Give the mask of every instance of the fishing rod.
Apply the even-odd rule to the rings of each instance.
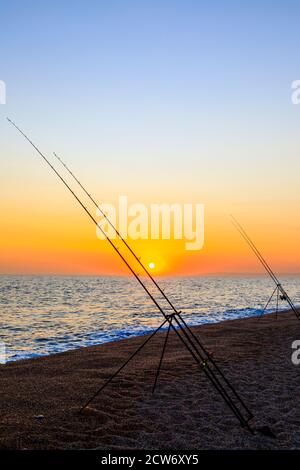
[[[7,119],[24,137],[34,148],[44,160],[47,164],[54,172],[66,187],[91,219],[100,230],[112,247],[117,253],[137,280],[160,311],[163,313],[163,311],[155,299],[145,285],[141,280],[136,272],[134,271],[125,258],[120,252],[117,247],[107,235],[100,225],[98,223],[94,217],[87,208],[82,202],[66,181],[55,168],[45,156],[38,148],[28,137],[11,119],[7,118]]]
[[[252,250],[256,255],[269,274],[276,284],[279,284],[279,281],[276,276],[274,272],[273,272],[268,264],[250,238],[245,231],[241,225],[234,216],[231,215],[232,221],[233,224],[248,244]]]
[[[205,349],[200,341],[189,328],[185,328],[186,324],[176,312],[169,314],[163,309],[133,268],[98,223],[95,218],[67,182],[39,149],[21,129],[11,120],[7,118],[9,122],[32,146],[56,175],[84,210],[92,221],[101,231],[112,247],[120,257],[125,264],[152,301],[162,314],[165,320],[153,334],[154,334],[167,322],[189,352],[195,361],[201,368],[208,379],[212,384],[239,421],[242,427],[246,427],[252,434],[253,432],[250,426],[249,422],[253,415],[246,405],[207,351]],[[135,355],[145,345],[149,338],[145,342],[129,359],[93,396],[81,409],[81,412],[108,384],[112,379]],[[178,329],[173,325],[173,320],[177,325]]]
[[[162,295],[172,309],[176,314],[180,314],[181,312],[177,310],[173,304],[167,296],[163,290],[156,281],[141,260],[132,249],[130,246],[122,236],[115,226],[107,216],[93,196],[87,190],[63,160],[60,156],[59,157],[54,151],[53,154],[56,158],[64,167],[88,197],[101,214],[112,228],[121,241],[135,259],[152,282]]]
[[[252,240],[241,225],[234,216],[231,215],[232,223],[254,253],[261,263],[275,284],[276,285],[275,289],[267,303],[263,311],[264,312],[269,304],[275,293],[277,292],[277,307],[278,305],[278,295],[280,294],[281,300],[285,300],[289,305],[292,310],[296,316],[299,321],[300,319],[300,314],[298,310],[283,287],[281,283],[273,271]]]

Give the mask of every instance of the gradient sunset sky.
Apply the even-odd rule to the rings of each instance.
[[[187,252],[181,241],[131,241],[144,263],[155,262],[157,274],[178,275],[213,273],[262,272],[258,262],[230,223],[229,214],[233,213],[247,229],[276,272],[300,272],[300,183],[300,107],[291,103],[291,82],[300,78],[300,4],[294,1],[237,2],[163,1],[1,1],[0,47],[1,51],[0,79],[7,83],[7,105],[0,105],[0,184],[1,192],[0,273],[65,274],[123,274],[127,272],[106,242],[97,240],[94,227],[64,188],[27,143],[4,119],[8,115],[20,125],[48,156],[55,151],[64,158],[99,201],[115,202],[119,195],[127,195],[131,203],[196,202],[205,204],[205,246],[199,252]]]

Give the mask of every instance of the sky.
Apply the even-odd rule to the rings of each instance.
[[[300,4],[293,1],[238,2],[163,1],[46,1],[1,1],[0,56],[0,79],[6,83],[6,105],[0,105],[0,198],[1,220],[0,247],[0,274],[127,274],[126,270],[107,242],[97,239],[94,227],[81,209],[30,146],[4,118],[11,117],[50,158],[54,150],[61,155],[100,202],[117,202],[119,195],[126,195],[131,203],[202,203],[205,208],[205,240],[202,250],[188,252],[181,240],[128,240],[145,264],[155,263],[155,274],[178,275],[217,273],[256,273],[261,271],[259,264],[230,222],[229,214],[234,214],[248,231],[276,272],[300,272],[299,221],[300,196],[299,191],[300,166],[299,149],[300,107],[291,102],[291,83],[300,78],[299,25]]]

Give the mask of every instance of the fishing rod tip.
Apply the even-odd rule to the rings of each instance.
[[[236,225],[240,225],[236,218],[231,214],[230,213],[230,217],[232,224],[236,226]]]

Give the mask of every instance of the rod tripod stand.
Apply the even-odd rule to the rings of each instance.
[[[275,294],[277,295],[276,319],[278,312],[278,305],[280,299],[286,301],[298,320],[300,320],[300,314],[299,309],[295,306],[293,302],[285,290],[277,277],[265,259],[262,255],[246,232],[237,219],[231,216],[233,224],[237,230],[241,235],[260,262],[276,286],[261,315],[263,314]]]
[[[186,348],[190,353],[197,364],[203,371],[216,390],[222,397],[227,405],[239,421],[242,427],[247,428],[251,433],[255,433],[250,426],[249,422],[253,417],[253,415],[230,382],[225,376],[219,367],[195,334],[186,323],[182,317],[180,311],[169,315],[165,315],[165,319],[161,324],[133,353],[125,362],[93,395],[81,408],[80,413],[106,388],[109,384],[147,344],[161,329],[168,322],[168,327],[164,341],[160,358],[152,390],[152,393],[154,393],[159,376],[171,328]]]
[[[264,308],[258,318],[258,322],[260,320],[266,311],[269,305],[274,297],[275,295],[276,301],[276,305],[275,315],[276,320],[278,317],[279,305],[279,301],[287,301],[288,303],[288,299],[287,295],[281,285],[282,284],[277,284],[266,304]]]

